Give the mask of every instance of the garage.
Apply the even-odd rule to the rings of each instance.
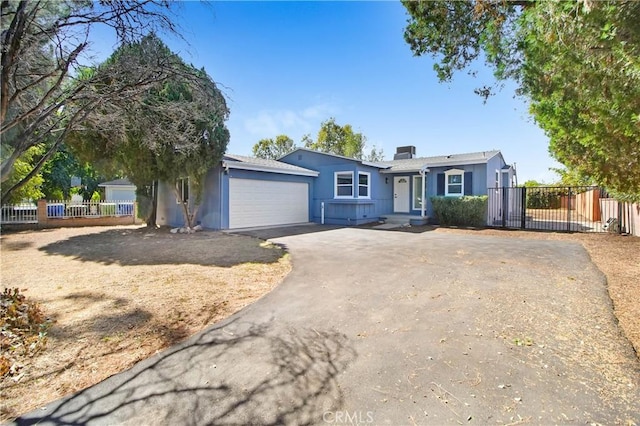
[[[235,178],[229,178],[229,229],[239,228],[304,223],[309,221],[309,183],[299,182]]]
[[[136,186],[131,183],[128,179],[118,179],[111,181],[102,183],[97,186],[105,188],[105,200],[110,201],[136,201]]]

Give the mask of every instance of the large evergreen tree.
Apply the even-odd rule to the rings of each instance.
[[[67,141],[83,159],[91,161],[96,167],[106,172],[116,170],[122,171],[138,188],[138,199],[142,206],[155,206],[153,182],[164,181],[175,187],[175,197],[181,201],[186,226],[193,227],[203,192],[204,181],[208,170],[221,160],[229,140],[229,133],[225,125],[229,112],[224,97],[213,81],[205,72],[185,63],[167,48],[157,36],[151,34],[140,41],[121,47],[106,62],[96,69],[85,70],[87,77],[108,88],[112,81],[110,75],[124,75],[127,69],[141,69],[151,64],[161,63],[174,69],[172,79],[154,84],[141,96],[141,102],[113,101],[93,110],[85,119],[83,128],[70,134]],[[189,200],[182,199],[183,194],[178,184],[188,177],[191,196]],[[148,224],[155,224],[154,212],[152,208],[147,212]],[[134,72],[129,78],[137,77]]]
[[[612,190],[640,201],[640,1],[504,1],[500,0],[406,1],[402,3],[410,14],[404,37],[415,55],[432,54],[437,60],[435,69],[441,81],[450,81],[457,70],[470,69],[477,60],[483,60],[493,68],[498,84],[507,79],[515,80],[519,86],[518,93],[530,99],[530,111],[537,122],[550,138],[550,153],[573,173],[603,185]],[[484,85],[476,91],[486,97],[492,95],[493,87]]]

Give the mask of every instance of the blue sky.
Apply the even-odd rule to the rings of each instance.
[[[252,146],[261,139],[286,134],[297,143],[307,133],[315,138],[322,121],[334,116],[340,125],[349,124],[367,137],[367,143],[383,149],[387,159],[392,158],[397,146],[415,145],[419,156],[427,156],[500,149],[508,163],[517,163],[519,183],[531,179],[549,182],[557,178],[548,168],[559,166],[548,154],[548,139],[528,115],[525,101],[514,97],[514,85],[509,85],[485,104],[472,90],[493,81],[490,71],[477,64],[478,76],[473,78],[461,71],[450,84],[439,83],[432,68],[431,57],[414,58],[402,36],[407,17],[404,7],[398,2],[280,2],[184,2],[177,11],[185,41],[162,36],[171,49],[196,66],[205,68],[227,96],[231,113],[228,125],[231,137],[227,152],[250,156]]]

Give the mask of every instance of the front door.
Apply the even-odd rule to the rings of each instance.
[[[395,176],[394,179],[394,213],[409,213],[410,209],[410,199],[409,180],[409,176]]]

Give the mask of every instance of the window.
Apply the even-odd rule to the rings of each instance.
[[[189,197],[189,179],[187,178],[181,178],[177,180],[176,185],[179,196],[180,194],[180,199],[177,198],[176,201],[177,204],[181,204],[181,201],[187,203],[188,203]]]
[[[335,189],[334,198],[353,198],[354,194],[353,189],[353,172],[335,172]]]
[[[358,198],[370,198],[370,173],[364,172],[358,172]]]
[[[421,194],[422,186],[422,176],[417,175],[413,177],[413,210],[422,210],[422,198]],[[425,186],[425,200],[426,198],[427,189]]]
[[[462,170],[453,169],[445,172],[445,196],[463,196],[464,192],[463,190],[464,186],[464,171]]]

